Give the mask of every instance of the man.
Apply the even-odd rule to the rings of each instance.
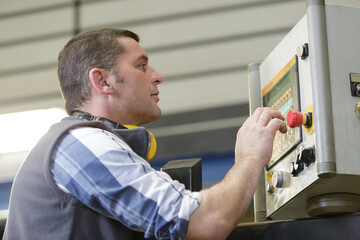
[[[10,202],[9,217],[6,227],[4,239],[139,239],[139,237],[165,239],[225,239],[245,213],[250,203],[263,168],[271,158],[272,144],[276,131],[286,132],[286,127],[280,112],[267,108],[257,109],[253,115],[247,119],[237,134],[235,150],[235,164],[218,184],[199,193],[185,190],[183,185],[173,180],[165,173],[155,171],[140,154],[134,152],[136,145],[141,143],[145,138],[140,137],[135,145],[124,137],[125,125],[140,125],[157,120],[162,113],[156,102],[160,100],[157,86],[163,82],[163,77],[149,66],[147,53],[140,47],[138,35],[129,31],[116,29],[100,29],[80,34],[69,41],[59,55],[58,74],[67,112],[72,116],[53,126],[28,156],[15,179]]]

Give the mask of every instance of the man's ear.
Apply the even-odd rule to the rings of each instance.
[[[106,94],[108,95],[113,93],[113,88],[108,83],[108,77],[110,76],[109,72],[103,69],[98,68],[94,68],[89,71],[89,79],[91,84],[95,91],[100,92],[98,93]]]

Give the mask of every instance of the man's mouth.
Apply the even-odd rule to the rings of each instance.
[[[160,92],[154,92],[156,93],[152,93],[151,96],[153,96],[157,98],[157,101],[159,101],[159,95],[158,97],[159,93]]]
[[[158,91],[151,93],[151,96],[158,96],[159,95],[159,91]]]

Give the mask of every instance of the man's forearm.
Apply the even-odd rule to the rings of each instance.
[[[262,171],[262,166],[256,161],[249,160],[247,161],[237,162],[220,182],[212,187],[203,191],[202,192],[202,201],[198,209],[191,215],[188,232],[187,239],[225,239],[231,231],[240,221],[246,212],[250,204],[258,182],[259,177]]]

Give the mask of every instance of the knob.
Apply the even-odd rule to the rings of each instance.
[[[291,168],[291,173],[294,177],[298,175],[302,170],[303,172],[304,166],[305,165],[301,162],[292,162],[291,165],[292,163]]]
[[[308,45],[306,42],[305,44],[301,45],[298,46],[296,50],[297,56],[301,58],[303,60],[307,58],[309,54]]]
[[[273,186],[279,188],[283,188],[289,186],[290,176],[290,174],[286,172],[280,171],[275,171],[273,174],[272,178],[272,182]]]
[[[303,114],[302,113],[292,109],[293,110],[290,110],[287,116],[287,122],[288,126],[292,128],[299,127],[302,125],[306,126],[304,127],[308,127],[312,126],[312,113],[310,112]]]
[[[351,89],[352,96],[360,97],[360,83],[358,82],[352,82]]]
[[[357,83],[355,87],[356,88],[356,92],[357,96],[360,96],[360,83]]]
[[[303,163],[304,163],[307,168],[311,163],[315,161],[315,147],[311,147],[309,148],[303,149],[300,155],[298,162]]]
[[[355,107],[355,112],[359,113],[360,115],[360,102],[358,102]]]

